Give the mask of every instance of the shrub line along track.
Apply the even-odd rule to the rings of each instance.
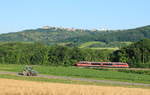
[[[150,87],[150,84],[139,83],[135,83],[123,82],[108,80],[97,80],[93,79],[81,78],[76,78],[65,76],[58,76],[48,75],[38,74],[38,76],[30,76],[33,77],[39,77],[43,78],[56,79],[66,79],[76,81],[92,82],[102,83],[113,84],[121,85],[134,86],[141,86]],[[18,73],[14,72],[10,72],[0,71],[0,74],[7,74],[21,76],[16,74]]]

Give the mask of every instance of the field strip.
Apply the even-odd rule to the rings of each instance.
[[[0,79],[0,95],[150,95],[150,91],[149,89],[137,88],[132,88],[120,87],[102,86],[83,85],[71,84],[56,83],[52,83],[34,82],[21,80],[7,79]]]
[[[93,79],[81,78],[77,78],[65,76],[58,76],[48,75],[38,74],[38,76],[31,76],[34,77],[40,77],[38,78],[42,77],[41,78],[56,79],[66,79],[75,81],[79,81],[92,82],[102,83],[113,84],[121,85],[134,86],[141,86],[150,87],[150,84],[138,83],[123,82],[108,80],[97,80]],[[21,76],[16,74],[18,73],[14,72],[10,72],[0,71],[0,74],[7,74]]]

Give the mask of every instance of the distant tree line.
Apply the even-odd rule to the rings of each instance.
[[[19,43],[1,43],[0,46],[0,63],[17,64],[26,64],[49,65],[61,65],[66,66],[73,65],[75,62],[80,61],[109,61],[109,54],[113,51],[105,50],[107,51],[100,50],[82,49],[75,47],[71,48],[63,46],[56,46],[58,45],[52,46],[48,46],[38,43],[23,43],[17,42]]]
[[[97,31],[93,32],[87,31],[85,32],[90,33],[90,35],[86,35],[86,38],[85,35],[81,35],[76,37],[71,37],[64,40],[65,41],[77,43],[80,43],[78,44],[83,43],[89,41],[98,41],[105,42],[107,44],[109,43],[118,41],[119,42],[124,42],[128,41],[133,42],[139,41],[146,38],[150,38],[150,25],[147,26],[134,29],[122,30],[115,30],[111,31],[113,30],[101,31]]]
[[[150,66],[150,39],[145,39],[140,41],[139,41],[132,44],[126,47],[124,47],[119,50],[113,51],[107,50],[103,50],[85,49],[86,48],[81,49],[77,47],[68,47],[55,45],[53,46],[49,46],[39,43],[26,43],[16,42],[0,43],[0,63],[5,64],[5,63],[10,64],[24,64],[43,65],[53,65],[70,66],[79,61],[99,61],[103,62],[107,61],[120,62],[125,62],[129,63],[130,67],[138,67],[149,68]]]

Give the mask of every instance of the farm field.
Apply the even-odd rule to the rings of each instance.
[[[150,91],[149,89],[135,88],[116,87],[108,86],[100,86],[82,85],[68,84],[56,83],[52,83],[36,82],[32,82],[19,80],[5,79],[0,79],[0,95],[150,95]]]
[[[81,48],[85,48],[93,44],[106,44],[104,42],[96,41],[92,41],[84,43],[79,46]]]
[[[79,48],[83,48],[96,49],[101,50],[105,49],[115,51],[113,50],[118,50],[120,48],[116,47],[87,47],[94,44],[98,44],[105,45],[105,43],[104,42],[96,41],[90,41],[92,42],[87,42],[80,45]]]
[[[86,78],[100,80],[109,80],[122,81],[134,83],[143,83],[150,84],[150,75],[146,74],[129,73],[110,70],[106,71],[108,70],[99,70],[87,68],[68,67],[60,67],[48,66],[44,66],[34,65],[33,68],[41,74],[49,75],[62,76],[77,77],[82,78]],[[8,64],[0,64],[0,71],[5,71],[16,72],[20,72],[24,66],[24,65]]]
[[[95,49],[100,50],[113,50],[111,51],[119,50],[119,48],[117,47],[112,48],[106,47],[102,48],[104,47],[94,47],[96,48],[91,48],[89,49],[93,49],[97,50]]]
[[[141,84],[143,85],[133,85],[133,83],[131,83],[127,85],[123,83],[122,84],[116,83],[115,84],[113,80],[113,83],[101,82],[90,81],[84,80],[80,79],[82,80],[76,80],[64,78],[52,77],[54,78],[50,77],[52,78],[40,77],[35,77],[19,76],[11,74],[0,74],[0,78],[5,79],[9,79],[20,80],[31,81],[44,82],[53,83],[57,83],[72,84],[76,84],[85,85],[89,85],[104,86],[114,86],[121,87],[136,88],[145,88],[150,89],[150,86],[146,85],[148,86]]]
[[[122,47],[128,46],[132,44],[134,42],[128,42],[130,41],[126,42],[111,42],[107,44],[103,42],[97,41],[88,41],[90,42],[86,42],[80,45],[79,48],[85,48],[96,49],[101,50],[102,49],[113,50],[111,51],[117,50]]]

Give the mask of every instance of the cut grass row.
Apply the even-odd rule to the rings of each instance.
[[[122,87],[135,88],[143,88],[150,89],[150,87],[146,86],[138,85],[127,85],[121,84],[123,85],[117,84],[104,83],[94,82],[85,81],[77,80],[79,81],[75,80],[63,79],[56,79],[50,78],[52,79],[48,78],[36,77],[22,76],[13,75],[7,74],[0,74],[0,78],[5,79],[12,79],[19,80],[32,81],[43,82],[58,83],[73,84],[87,85],[91,85],[104,86],[117,86],[118,88],[118,86]]]
[[[93,69],[85,68],[69,67],[62,67],[46,66],[40,66],[37,65],[33,66],[35,70],[39,72],[41,74],[51,75],[62,76],[76,77],[83,78],[88,78],[100,80],[109,80],[124,81],[134,83],[132,82],[137,83],[143,83],[150,84],[150,75],[141,74],[129,73],[122,72],[116,71],[97,70]],[[25,65],[19,65],[13,64],[15,65],[9,64],[0,64],[0,70],[3,71],[20,72],[24,66]]]
[[[150,75],[150,69],[146,68],[147,69],[141,68],[93,68],[97,70],[110,71],[115,71],[128,73],[141,74],[146,75]]]

